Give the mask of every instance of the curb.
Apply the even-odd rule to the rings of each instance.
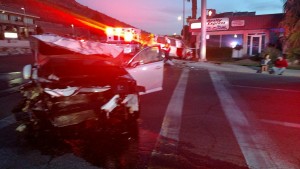
[[[174,63],[191,67],[200,68],[204,68],[209,70],[228,71],[234,72],[251,73],[256,73],[258,69],[258,67],[250,66],[243,66],[232,64],[227,64],[229,63],[224,64],[220,63],[202,62],[188,61],[184,60],[180,60],[174,59]],[[288,69],[284,72],[283,76],[287,76],[300,77],[300,70],[296,70]]]

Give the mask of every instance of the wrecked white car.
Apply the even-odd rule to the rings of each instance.
[[[23,85],[20,90],[24,97],[23,101],[18,106],[14,111],[16,119],[23,123],[16,129],[22,131],[26,129],[33,130],[40,130],[52,128],[60,128],[78,125],[89,128],[97,129],[110,126],[111,121],[117,122],[128,123],[136,120],[139,116],[140,112],[140,106],[139,95],[161,90],[163,77],[163,58],[159,46],[153,46],[142,49],[137,54],[130,58],[123,56],[122,49],[114,45],[102,44],[100,42],[78,41],[54,35],[34,35],[36,40],[33,46],[35,52],[36,62],[34,65],[26,65],[23,71],[25,79],[29,79],[28,83]]]

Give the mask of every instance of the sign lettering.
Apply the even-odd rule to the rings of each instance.
[[[229,28],[229,18],[214,18],[212,19],[207,19],[207,31],[211,31],[228,30]],[[191,29],[201,29],[201,23],[197,22],[191,24]]]

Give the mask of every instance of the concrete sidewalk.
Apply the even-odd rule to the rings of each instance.
[[[192,68],[199,68],[211,70],[222,71],[240,72],[245,73],[256,73],[259,68],[260,67],[250,66],[243,66],[226,63],[222,64],[218,64],[209,62],[204,62],[190,61],[173,59],[173,61],[176,65],[180,66],[184,66]],[[300,70],[287,69],[283,74],[282,76],[287,76],[300,77]],[[264,72],[263,74],[269,74],[265,72]],[[275,76],[279,76],[277,75],[272,75]]]

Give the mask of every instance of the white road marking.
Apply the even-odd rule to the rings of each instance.
[[[173,147],[171,149],[174,154],[176,154],[179,139],[179,135],[181,126],[181,119],[185,93],[186,89],[187,81],[188,81],[189,69],[183,69],[182,73],[175,89],[173,93],[170,101],[167,108],[162,125],[160,132],[160,134],[156,141],[155,147],[151,154],[151,159],[155,158],[156,157],[161,155],[165,155],[166,151],[165,153],[161,148],[168,146],[169,146]],[[150,161],[149,166],[153,165],[151,161],[150,159]],[[170,155],[170,152],[167,153]]]
[[[1,129],[10,125],[16,123],[16,121],[13,115],[11,115],[5,118],[0,120],[0,129]]]
[[[162,125],[160,132],[160,135],[173,140],[179,141],[179,134],[181,126],[181,121],[182,111],[184,100],[184,99],[186,88],[188,77],[189,70],[187,69],[183,69],[183,71],[177,84],[167,108]]]
[[[298,128],[300,128],[300,124],[287,122],[276,121],[270,120],[266,120],[262,119],[261,121],[265,123],[273,124],[278,125],[289,127]]]
[[[290,92],[300,93],[300,91],[298,90],[289,90],[285,89],[271,88],[258,87],[252,86],[237,85],[232,85],[230,86],[245,88],[249,88],[263,90],[269,90],[274,91],[275,89],[275,91]]]
[[[290,163],[284,157],[279,151],[280,150],[273,148],[276,146],[268,136],[259,130],[255,130],[255,126],[251,126],[250,122],[249,122],[244,113],[236,104],[233,98],[230,93],[223,84],[228,84],[227,80],[216,72],[211,70],[210,76],[221,103],[222,107],[227,118],[230,124],[238,143],[245,158],[247,164],[249,168],[260,169],[269,168],[287,168],[292,169],[297,167]]]

